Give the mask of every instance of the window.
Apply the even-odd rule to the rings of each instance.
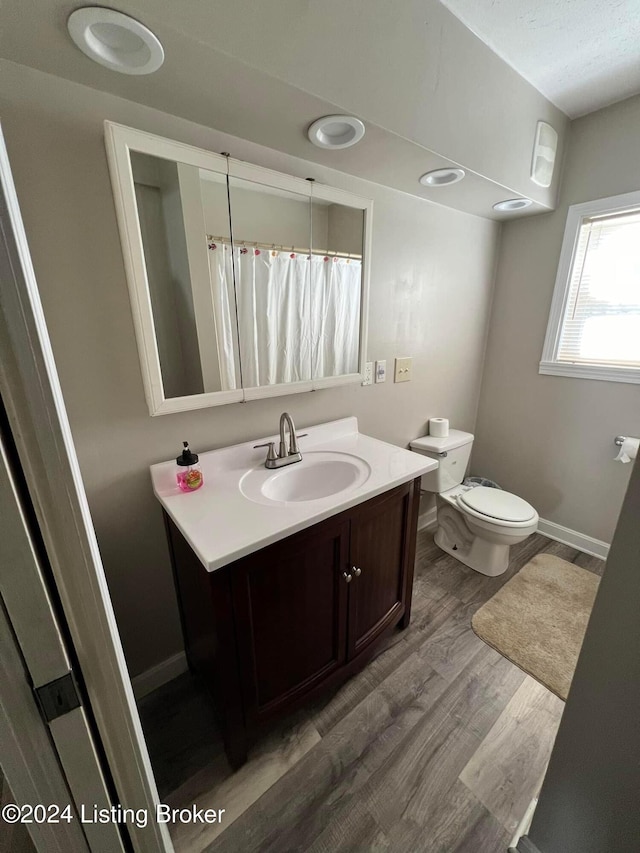
[[[640,383],[640,191],[570,207],[565,232],[540,371],[545,374],[636,383]]]

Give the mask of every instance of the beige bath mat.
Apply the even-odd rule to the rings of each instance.
[[[560,558],[546,554],[539,554],[530,561],[487,602],[478,610],[472,619],[472,628],[479,637],[540,682],[562,699],[566,699],[600,579],[592,573]]]

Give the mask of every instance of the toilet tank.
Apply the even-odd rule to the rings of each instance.
[[[457,430],[450,430],[449,435],[445,437],[426,436],[416,439],[410,443],[411,450],[439,461],[438,468],[422,476],[421,481],[421,488],[426,491],[440,493],[462,483],[465,476],[470,457],[474,437],[473,434]]]

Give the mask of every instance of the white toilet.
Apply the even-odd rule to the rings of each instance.
[[[524,500],[508,492],[491,487],[462,485],[471,453],[474,435],[466,432],[451,429],[447,437],[426,436],[412,441],[410,445],[412,450],[439,461],[439,467],[421,477],[421,489],[437,494],[437,529],[434,541],[440,548],[479,573],[490,576],[501,575],[508,567],[510,546],[521,542],[537,530],[539,517],[535,509]]]

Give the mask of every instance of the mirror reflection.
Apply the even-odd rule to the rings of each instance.
[[[225,175],[141,153],[131,151],[131,162],[148,285],[164,393],[169,398],[240,388],[231,251],[215,253],[209,251],[206,236],[207,218],[229,245],[230,229]]]
[[[142,299],[150,304],[164,399],[240,389],[256,389],[358,374],[359,368],[365,210],[325,200],[302,187],[300,192],[130,150],[130,156],[147,283]]]
[[[361,294],[362,290],[362,257],[364,233],[364,210],[338,204],[313,200],[313,221],[321,224],[318,234],[315,227],[310,276],[311,308],[312,378],[322,378],[357,373],[359,368]]]
[[[233,239],[239,342],[243,386],[247,388],[311,380],[311,313],[309,284],[310,276],[311,208],[308,196],[234,177],[229,177],[229,191]]]

